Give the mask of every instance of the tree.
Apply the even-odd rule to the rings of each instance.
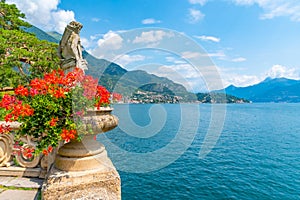
[[[34,35],[23,30],[22,27],[30,27],[31,25],[24,21],[25,15],[18,10],[15,4],[10,5],[5,3],[5,0],[1,0],[0,5],[0,74],[1,78],[0,83],[0,87],[15,87],[18,85],[27,83],[32,79],[36,77],[41,77],[45,72],[49,72],[50,70],[59,68],[59,59],[57,53],[58,44],[40,40]]]
[[[25,14],[20,12],[16,6],[15,4],[7,4],[6,5],[5,0],[1,0],[0,5],[0,27],[7,30],[16,30],[20,29],[21,26],[30,27],[30,24],[24,21],[23,19],[25,19]]]

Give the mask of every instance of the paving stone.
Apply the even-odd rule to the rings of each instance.
[[[10,177],[0,176],[0,185],[4,185],[8,183],[17,177]]]
[[[41,188],[42,184],[44,180],[43,179],[35,178],[23,178],[20,177],[16,178],[10,181],[3,186],[11,186],[25,188]]]
[[[38,190],[6,190],[1,193],[0,194],[0,199],[3,200],[33,200],[37,198],[38,194]]]

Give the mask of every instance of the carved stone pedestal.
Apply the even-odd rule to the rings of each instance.
[[[42,198],[46,200],[55,200],[59,199],[64,200],[78,199],[94,200],[98,199],[107,200],[121,200],[121,184],[119,175],[112,163],[110,159],[106,155],[106,149],[102,153],[101,164],[95,169],[86,170],[80,171],[64,171],[60,170],[53,166],[49,173],[49,174],[44,183],[42,189]]]
[[[94,139],[94,135],[88,134],[83,136],[81,141],[74,140],[62,146],[58,151],[55,162],[47,176],[42,188],[42,196],[44,200],[54,200],[58,199],[65,200],[86,199],[91,200],[96,199],[119,200],[121,199],[121,183],[119,175],[108,156],[104,146]],[[118,119],[113,115],[111,114],[112,108],[102,108],[99,110],[92,110],[81,120],[84,122],[86,129],[91,129],[95,134],[106,132],[116,127],[118,123]]]

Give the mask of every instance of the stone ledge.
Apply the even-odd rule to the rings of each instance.
[[[0,167],[0,176],[12,176],[17,177],[35,177],[44,178],[46,173],[46,170],[42,170],[41,168],[29,168],[17,167],[11,166],[9,167]]]
[[[45,181],[42,188],[42,193],[43,199],[48,200],[56,200],[59,195],[61,200],[66,200],[73,199],[80,200],[87,199],[91,200],[95,199],[116,200],[121,200],[121,184],[120,177],[116,170],[113,166],[102,166],[97,169],[91,170],[80,171],[72,172],[67,172],[59,170],[54,167],[51,168],[49,175]]]
[[[29,188],[38,189],[42,187],[43,179],[35,178],[30,178],[16,177],[0,176],[0,185],[7,187],[11,187],[22,188]]]

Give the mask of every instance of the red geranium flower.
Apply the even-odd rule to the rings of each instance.
[[[45,149],[41,152],[45,155],[47,155],[53,151],[53,147],[51,146],[49,146],[48,149]]]
[[[21,85],[19,85],[14,91],[16,95],[24,96],[28,96],[29,94],[28,89]]]
[[[24,148],[22,153],[24,156],[25,157],[29,159],[32,158],[34,150],[33,148]]]
[[[0,134],[9,133],[11,130],[10,126],[8,125],[1,124],[0,127]]]
[[[51,127],[52,126],[56,126],[56,123],[58,120],[57,116],[55,119],[53,116],[49,123]]]
[[[76,132],[77,134],[76,130],[69,130],[63,129],[61,134],[61,138],[67,142],[69,142],[71,139],[75,139],[76,137]]]
[[[0,105],[1,107],[6,109],[7,110],[11,109],[13,104],[15,104],[16,100],[16,97],[8,94],[4,94],[4,95],[1,101]]]

